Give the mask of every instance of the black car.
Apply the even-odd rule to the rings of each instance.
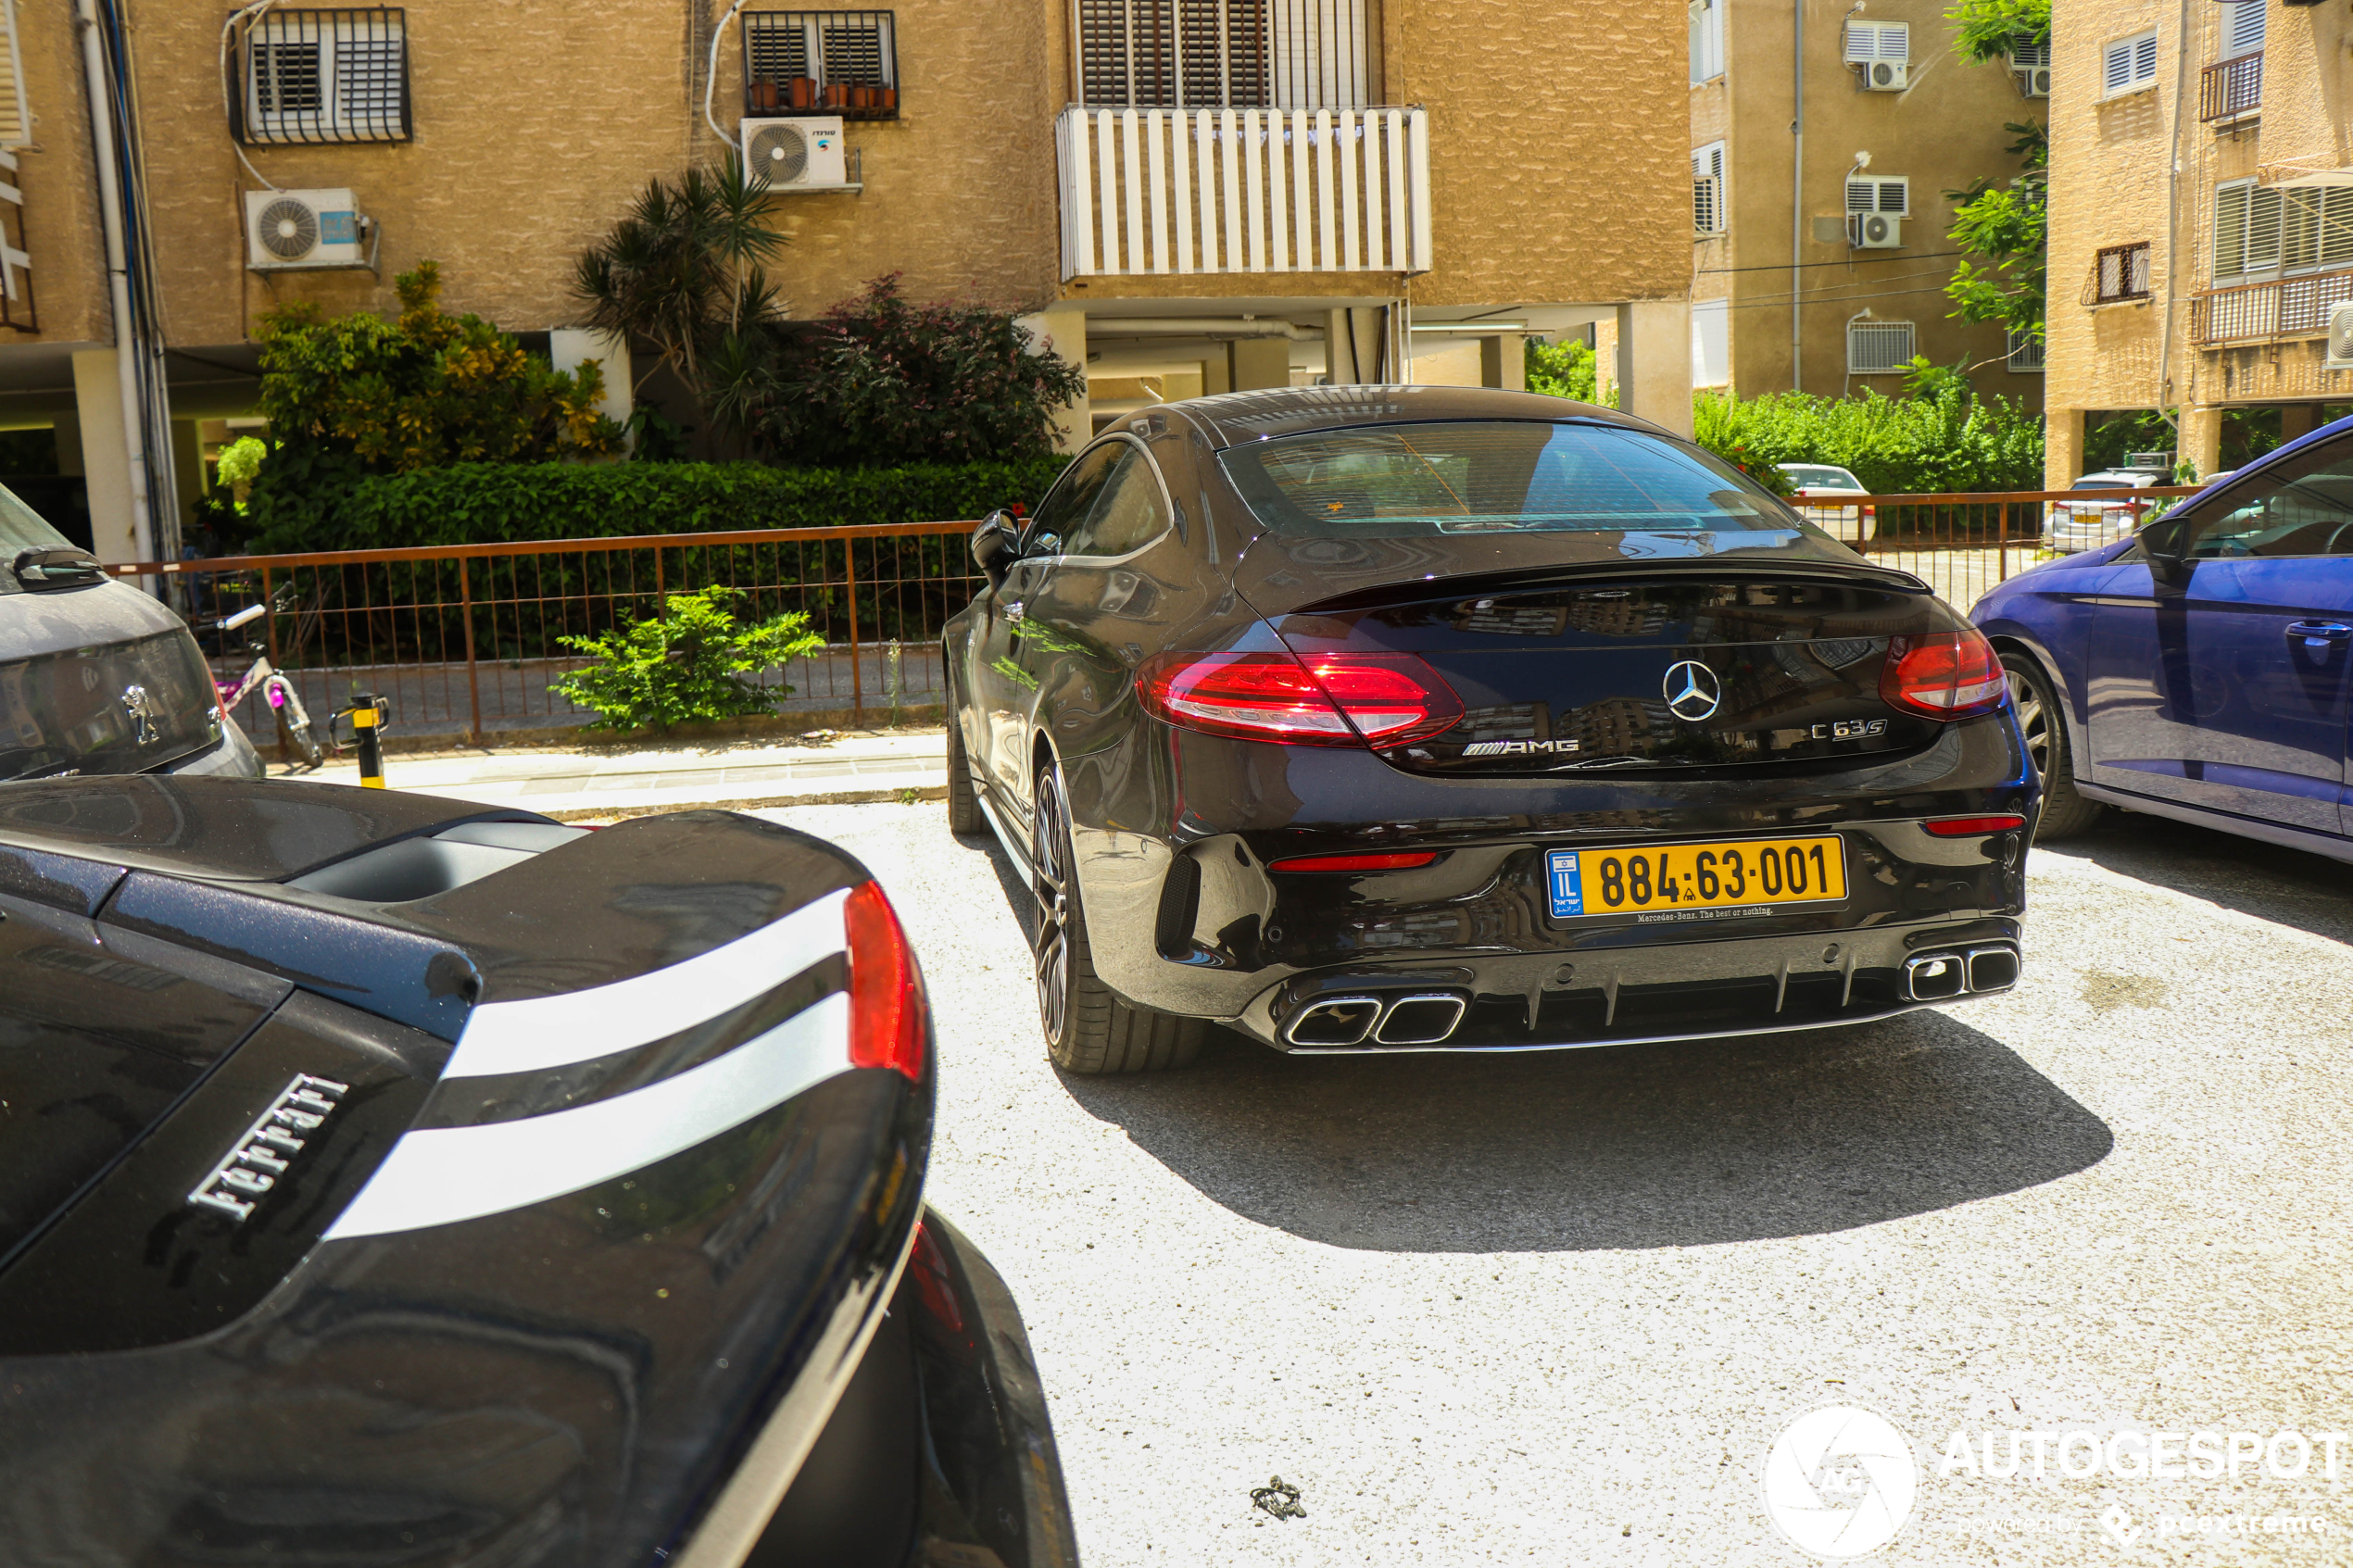
[[[1017,1311],[986,1260],[922,1201],[934,1106],[933,1032],[916,963],[882,891],[857,861],[818,839],[724,811],[684,812],[593,832],[505,809],[337,785],[140,776],[0,784],[0,1563],[726,1565],[990,1562],[1041,1568],[1076,1561],[1055,1449]]]
[[[2027,828],[2040,798],[1997,662],[1983,638],[1917,578],[1869,563],[1701,447],[1616,411],[1518,393],[1422,387],[1339,387],[1226,395],[1154,408],[1088,445],[1025,522],[992,515],[972,542],[990,586],[947,626],[950,822],[962,833],[990,824],[1033,879],[1040,1012],[1054,1061],[1079,1073],[1177,1065],[1214,1021],[1288,1051],[1516,1048],[1663,1040],[1858,1022],[2016,982]]]

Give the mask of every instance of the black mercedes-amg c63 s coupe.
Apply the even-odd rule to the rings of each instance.
[[[1705,450],[1617,411],[1508,391],[1364,386],[1236,394],[1159,407],[1096,439],[1026,520],[992,514],[972,539],[988,586],[947,627],[950,817],[960,833],[991,826],[1033,879],[1039,1008],[1053,1060],[1078,1073],[1157,1069],[1188,1060],[1213,1021],[1293,1053],[1599,1046],[1857,1022],[2016,982],[2026,845],[2040,797],[1995,659],[1984,639],[1918,579],[1863,559]]]
[[[440,1564],[872,1568],[967,1562],[1055,1568],[1076,1561],[1055,1448],[1017,1311],[987,1261],[922,1201],[934,1110],[933,1030],[916,962],[882,890],[855,860],[816,838],[723,811],[650,818],[596,832],[455,801],[332,785],[146,775],[0,784],[0,1563],[432,1568]]]

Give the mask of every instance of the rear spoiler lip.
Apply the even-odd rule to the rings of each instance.
[[[1442,577],[1401,578],[1389,583],[1371,584],[1275,612],[1261,611],[1271,622],[1293,615],[1324,614],[1380,608],[1422,599],[1453,598],[1472,595],[1574,585],[1594,581],[1657,579],[1662,576],[1701,574],[1714,579],[1743,582],[1862,583],[1869,587],[1933,596],[1933,587],[1913,574],[1860,561],[1853,568],[1843,563],[1745,565],[1729,563],[1721,557],[1694,560],[1673,559],[1567,565],[1554,569],[1514,569]]]

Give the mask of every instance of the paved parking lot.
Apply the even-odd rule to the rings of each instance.
[[[2353,1562],[2353,1438],[2325,1476],[2319,1435],[2353,1432],[2352,869],[2138,817],[2117,818],[2081,846],[2035,852],[2025,981],[2016,993],[1868,1028],[1689,1046],[1464,1059],[1293,1060],[1228,1038],[1185,1074],[1103,1081],[1058,1077],[1038,1039],[1016,884],[993,844],[951,839],[937,803],[762,811],[850,847],[879,874],[914,935],[939,1015],[942,1112],[930,1193],[1004,1271],[1030,1323],[1089,1564],[1740,1564],[1814,1562],[1777,1534],[1761,1500],[1765,1455],[1789,1420],[1843,1403],[1887,1417],[1917,1453],[1918,1503],[1881,1562],[1898,1563]],[[1951,1432],[2080,1430],[2309,1434],[2302,1476],[2241,1467],[2236,1483],[2062,1476],[2055,1454],[2042,1482],[1941,1474]],[[1277,1473],[1301,1488],[1306,1517],[1277,1522],[1247,1496]],[[2161,1517],[2204,1519],[2207,1533],[2156,1535]]]

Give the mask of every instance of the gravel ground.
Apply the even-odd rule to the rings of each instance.
[[[917,942],[939,1019],[942,1104],[929,1193],[1009,1278],[1040,1360],[1088,1568],[1132,1564],[1771,1564],[1816,1562],[1779,1534],[1763,1503],[1766,1453],[1791,1419],[1847,1403],[1886,1417],[1917,1454],[1918,1502],[1881,1563],[2353,1562],[2353,1438],[2290,1480],[2249,1464],[2231,1482],[1942,1474],[1954,1429],[2353,1433],[2353,1244],[2348,1236],[2353,869],[2157,821],[2115,815],[2087,840],[2034,854],[2025,980],[2015,993],[1869,1027],[1740,1041],[1491,1058],[1290,1059],[1228,1035],[1183,1074],[1101,1081],[1055,1074],[1037,1033],[1018,888],[1001,849],[950,836],[937,803],[761,811],[847,846],[880,876]],[[1271,1520],[1248,1495],[1277,1473],[1302,1490],[1304,1518]],[[2160,1517],[2196,1514],[2256,1535],[2158,1534]],[[2270,1534],[2280,1517],[2322,1520],[2330,1533]]]

